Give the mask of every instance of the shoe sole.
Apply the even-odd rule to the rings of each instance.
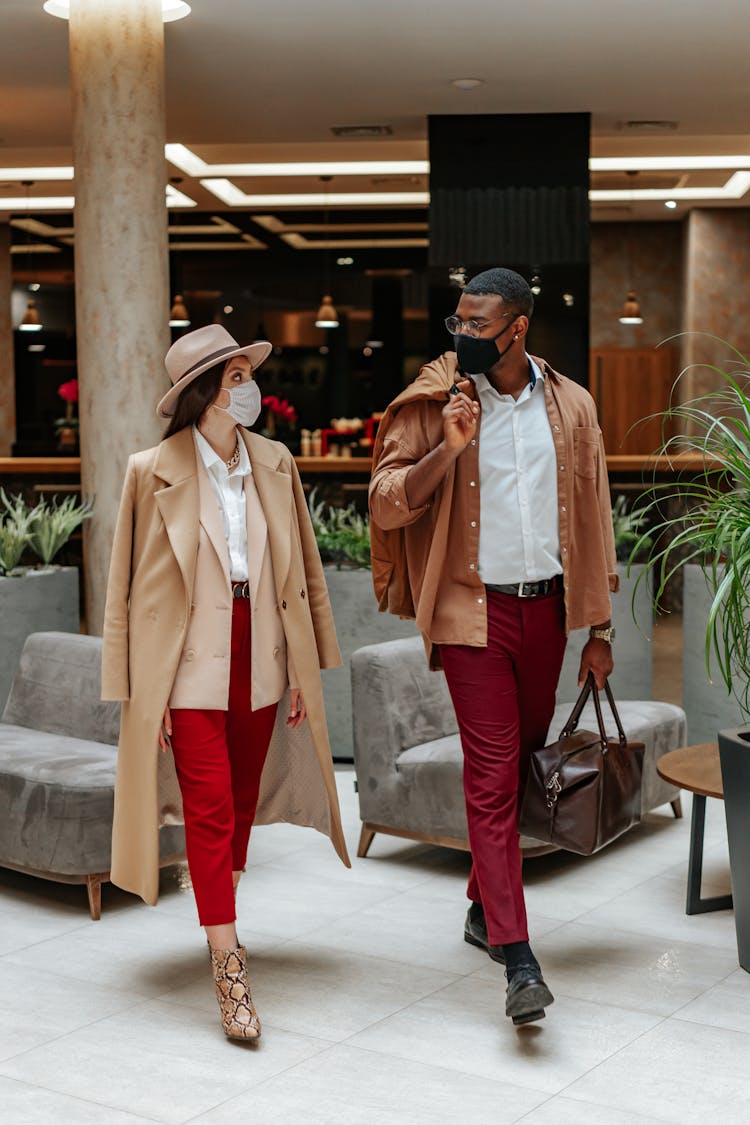
[[[550,1005],[555,1001],[548,987],[542,982],[533,984],[529,984],[513,996],[512,1000],[506,1004],[506,1016],[513,1018],[513,1022],[530,1022],[531,1018],[536,1019],[543,1018],[544,1014],[543,1009]],[[538,1015],[541,1010],[542,1016]]]
[[[514,1016],[512,1019],[514,1026],[521,1026],[546,1018],[546,1013],[543,1008],[537,1011],[531,1012],[525,1015]]]
[[[464,930],[464,938],[465,942],[483,950],[493,961],[505,965],[505,958],[501,955],[493,953],[488,945],[476,938],[467,930]]]

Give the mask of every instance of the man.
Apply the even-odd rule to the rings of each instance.
[[[594,403],[587,391],[524,350],[534,301],[527,282],[514,271],[497,268],[481,273],[466,285],[454,314],[445,321],[456,348],[423,368],[415,381],[389,406],[378,429],[370,491],[373,578],[381,609],[414,618],[423,635],[431,668],[443,667],[457,716],[464,757],[464,785],[472,860],[464,940],[485,949],[494,960],[504,964],[507,979],[506,1014],[518,1025],[543,1018],[553,999],[529,945],[519,851],[518,814],[531,751],[546,742],[568,630],[588,626],[592,631],[581,657],[579,682],[592,672],[599,688],[613,668],[610,594],[618,585],[605,456]]]

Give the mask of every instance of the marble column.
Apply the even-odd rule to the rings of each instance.
[[[95,517],[85,525],[86,610],[89,633],[101,632],[110,550],[127,455],[158,443],[161,427],[155,416],[155,404],[168,385],[162,360],[169,345],[168,241],[165,196],[164,36],[160,0],[71,0],[69,29],[73,111],[73,145],[76,174],[75,245],[76,314],[83,494],[96,496]]]
[[[15,439],[16,418],[15,413],[15,387],[14,342],[11,313],[12,268],[11,253],[11,229],[8,223],[0,223],[0,456],[10,456],[12,443]]]
[[[747,283],[750,272],[750,212],[747,208],[717,209],[692,209],[686,221],[683,319],[682,366],[689,369],[682,381],[682,399],[697,397],[723,384],[721,377],[704,365],[713,364],[726,371],[747,370],[728,344],[750,359],[750,294]]]

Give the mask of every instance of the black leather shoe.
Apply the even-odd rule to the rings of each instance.
[[[543,979],[538,965],[530,964],[522,964],[510,973],[506,996],[506,1016],[511,1017],[515,1026],[517,1026],[545,1018],[544,1008],[554,1002],[554,998]]]
[[[502,946],[498,945],[493,946],[489,945],[485,918],[481,903],[472,903],[467,913],[464,932],[464,940],[468,943],[480,948],[487,952],[490,957],[498,963],[505,964],[505,959]]]

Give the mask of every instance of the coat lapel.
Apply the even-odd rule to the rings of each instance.
[[[260,580],[263,558],[268,538],[267,523],[254,479],[254,474],[250,473],[245,478],[246,519],[248,550],[248,578],[252,599],[255,604]]]
[[[199,491],[197,482],[195,449],[191,431],[188,427],[161,443],[154,466],[154,475],[165,481],[166,487],[157,490],[154,495],[157,506],[164,522],[167,535],[184,580],[186,591],[191,593],[194,583],[198,544],[199,504]]]
[[[230,581],[229,551],[220,510],[203,461],[196,448],[196,460],[199,494],[199,515],[200,521],[215,551],[224,573],[228,585]]]
[[[267,526],[277,592],[282,593],[289,572],[291,559],[291,507],[293,500],[291,476],[280,469],[281,456],[273,444],[260,436],[246,431],[242,434],[250,457],[257,492]]]

